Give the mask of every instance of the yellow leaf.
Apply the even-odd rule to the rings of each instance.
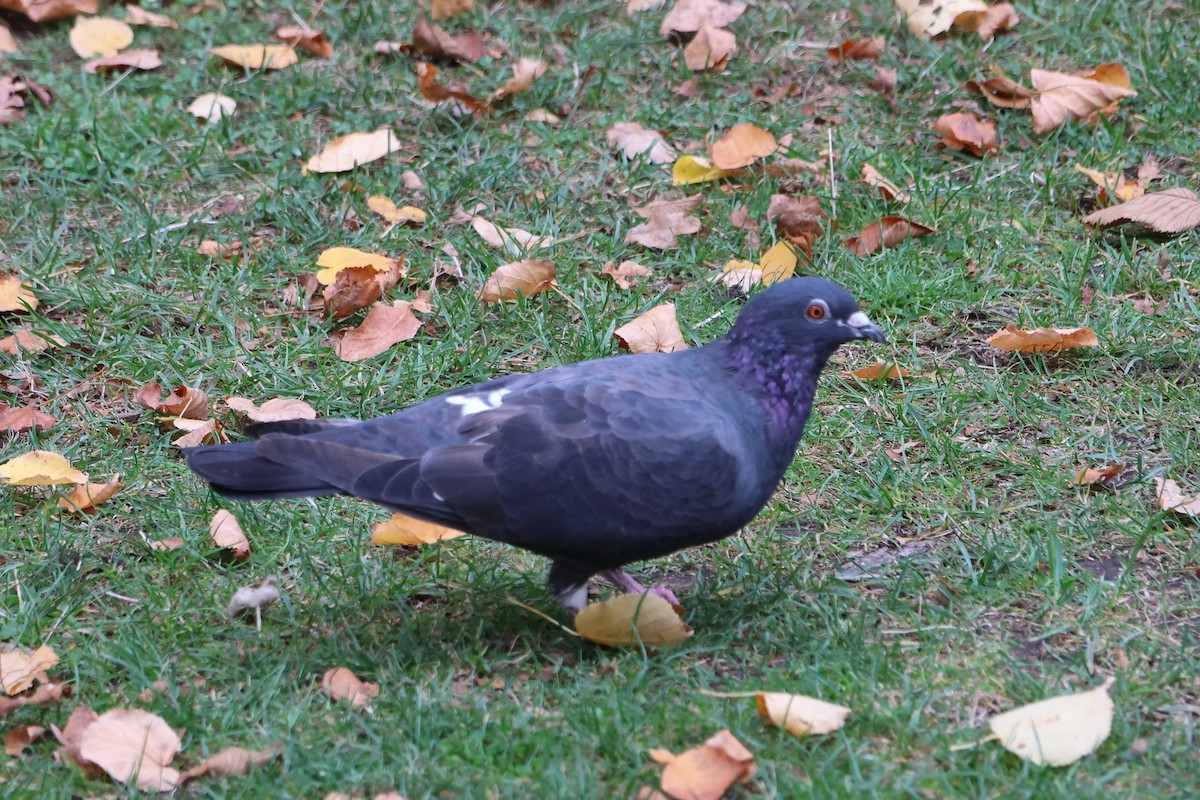
[[[53,667],[59,662],[59,658],[54,650],[47,645],[43,645],[33,652],[28,654],[19,649],[0,653],[0,686],[6,695],[13,696],[23,692],[32,686],[38,675]]]
[[[97,506],[111,498],[125,486],[114,476],[108,483],[83,483],[77,486],[69,495],[58,500],[58,506],[68,509],[72,513],[91,511]]]
[[[63,484],[82,484],[87,482],[87,475],[72,467],[66,458],[55,452],[36,450],[14,458],[0,465],[0,483],[18,486],[33,486]]]
[[[584,639],[612,647],[644,645],[654,647],[669,647],[679,645],[693,634],[692,628],[685,624],[668,601],[655,594],[623,594],[604,602],[591,604],[577,614],[575,620],[576,630]]]
[[[318,153],[306,162],[306,168],[309,172],[322,173],[332,173],[348,171],[362,165],[382,158],[401,149],[399,141],[389,128],[384,127],[370,133],[358,132],[335,138]]]
[[[134,36],[131,28],[123,22],[114,19],[99,17],[78,17],[68,37],[72,48],[81,58],[92,58],[98,56],[113,56],[133,42]]]
[[[719,800],[734,783],[748,781],[756,771],[752,753],[739,742],[727,728],[708,738],[704,744],[677,756],[666,750],[657,748],[650,750],[650,757],[665,766],[661,781],[662,790],[670,797],[680,800]]]
[[[390,518],[374,526],[371,536],[372,542],[379,545],[409,545],[430,544],[438,541],[451,539],[466,535],[461,531],[421,520],[401,514],[393,514]]]
[[[367,203],[369,209],[391,224],[408,224],[414,227],[420,227],[426,222],[427,216],[426,212],[414,206],[397,207],[389,197],[379,195],[369,197]]]
[[[396,260],[383,255],[369,253],[353,248],[339,246],[327,249],[318,256],[316,265],[325,268],[317,272],[316,276],[319,283],[326,286],[331,285],[336,281],[337,275],[341,270],[352,267],[371,267],[380,272],[388,272],[395,266]]]
[[[779,242],[764,252],[760,259],[759,266],[762,272],[762,281],[764,285],[770,285],[779,281],[788,279],[793,276],[797,262],[797,257],[792,247],[786,242]]]
[[[277,70],[292,66],[298,62],[298,57],[292,47],[286,45],[264,44],[253,44],[249,45],[227,45],[210,48],[211,53],[234,65],[256,70],[260,69]]]
[[[741,170],[728,170],[715,168],[709,159],[700,156],[684,155],[675,161],[672,170],[672,185],[681,185],[702,182],[712,181],[738,174]]]
[[[1023,706],[995,716],[989,720],[989,726],[1004,747],[1015,754],[1038,765],[1063,766],[1073,763],[1094,751],[1108,736],[1111,729],[1114,707],[1108,691],[1114,680],[1111,676],[1101,686],[1086,692],[1060,696]]]
[[[893,380],[907,376],[910,371],[895,363],[889,363],[878,359],[875,364],[865,366],[853,371],[845,371],[841,373],[847,377],[853,377],[865,380],[877,380],[881,379]]]
[[[760,716],[771,724],[784,729],[798,737],[802,737],[812,734],[827,734],[840,729],[851,711],[849,708],[802,695],[776,692],[764,692],[757,695],[757,703]]]
[[[25,312],[34,310],[38,307],[39,301],[32,291],[15,276],[0,275],[0,312]]]

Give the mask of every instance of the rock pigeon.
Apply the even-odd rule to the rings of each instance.
[[[621,567],[729,536],[751,521],[767,502],[793,458],[811,410],[819,374],[837,347],[853,339],[886,340],[844,288],[825,280],[803,276],[775,284],[750,299],[729,333],[699,348],[674,352],[611,357],[504,377],[448,392],[392,415],[369,420],[323,419],[254,424],[246,429],[251,441],[186,449],[188,465],[222,495],[243,500],[345,494],[371,500],[391,510],[532,551],[550,558],[549,586],[557,600],[571,612],[586,605],[588,578],[601,573],[626,593],[647,591]],[[669,589],[654,591],[677,605]]]

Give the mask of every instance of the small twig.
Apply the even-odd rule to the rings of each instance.
[[[999,736],[995,734],[990,735],[972,743],[965,743],[954,745],[950,747],[950,752],[957,752],[974,748],[991,741],[995,740],[999,740]]]
[[[579,312],[583,313],[582,309],[578,305],[572,298],[567,295],[557,286],[552,286],[551,289]]]
[[[837,215],[837,199],[838,195],[836,179],[836,174],[834,170],[832,128],[827,128],[827,153],[831,186],[831,219],[836,219]]]
[[[698,694],[720,698],[744,698],[757,697],[762,694],[766,694],[768,692],[752,691],[724,692],[709,690],[699,690]]]
[[[139,600],[110,591],[105,591],[104,594],[118,600],[131,604],[140,604]]]
[[[522,602],[510,595],[506,597],[507,601],[527,611],[532,613],[557,626],[566,632],[581,638],[581,634],[546,614]]]

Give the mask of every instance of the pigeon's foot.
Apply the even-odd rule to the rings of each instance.
[[[674,607],[681,607],[682,605],[671,590],[665,587],[653,587],[647,588],[623,570],[605,570],[602,575],[624,593],[642,594],[648,592],[665,600]]]

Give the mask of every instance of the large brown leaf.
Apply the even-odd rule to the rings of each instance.
[[[420,329],[422,322],[413,314],[411,302],[398,301],[393,304],[376,303],[359,327],[345,332],[335,343],[337,355],[342,361],[358,361],[381,354],[394,345],[413,338]]]
[[[880,220],[869,225],[861,231],[859,235],[846,239],[843,244],[848,249],[861,256],[872,254],[894,246],[910,238],[916,238],[936,233],[936,229],[898,216],[885,216]]]
[[[1104,228],[1126,223],[1137,223],[1160,233],[1179,233],[1200,225],[1200,200],[1194,192],[1182,187],[1175,187],[1161,192],[1149,193],[1124,203],[1094,212],[1082,220],[1084,224]]]
[[[1101,80],[1064,73],[1033,69],[1030,74],[1032,86],[1038,93],[1031,103],[1035,134],[1041,135],[1060,127],[1069,119],[1088,122],[1095,119],[1097,115],[1122,99],[1136,96],[1136,92],[1126,87]]]

